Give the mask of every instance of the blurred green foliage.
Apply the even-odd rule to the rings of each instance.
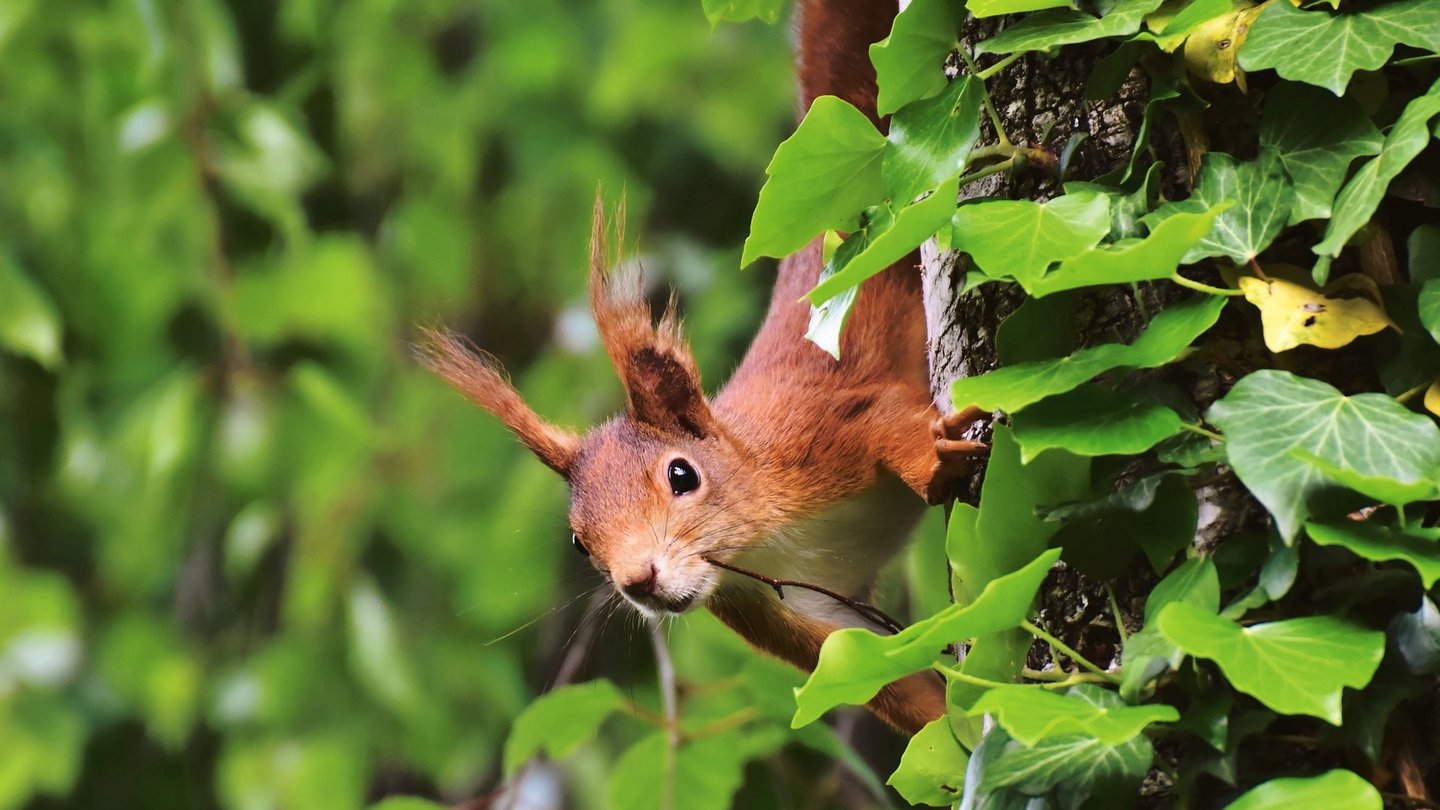
[[[0,807],[348,808],[399,792],[455,799],[494,789],[510,722],[554,678],[600,579],[568,548],[564,486],[497,426],[409,362],[415,324],[447,322],[501,357],[538,410],[563,423],[589,425],[617,408],[621,393],[595,344],[581,293],[590,208],[598,183],[612,204],[624,193],[650,279],[680,287],[700,365],[712,386],[741,352],[760,315],[770,273],[733,271],[765,162],[793,122],[792,68],[783,25],[710,26],[695,0],[582,2],[463,0],[98,0],[59,4],[12,0],[0,5],[0,498]],[[761,705],[747,751],[779,745],[797,676],[755,657],[703,615],[677,622],[670,634],[682,679],[743,684],[691,702],[697,724]],[[658,709],[647,637],[623,611],[609,620],[578,678],[613,672],[628,701]],[[645,729],[617,719],[568,766],[577,806],[601,807],[617,753]]]

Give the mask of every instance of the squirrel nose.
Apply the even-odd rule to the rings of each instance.
[[[657,569],[654,562],[647,563],[645,575],[632,579],[621,586],[622,590],[628,595],[635,598],[644,598],[654,594],[657,582]]]

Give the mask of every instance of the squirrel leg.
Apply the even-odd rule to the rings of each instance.
[[[989,452],[989,444],[964,438],[966,432],[975,424],[987,418],[988,414],[973,407],[957,412],[943,415],[927,402],[924,407],[897,411],[902,417],[888,422],[889,429],[879,454],[883,464],[932,505],[942,503],[952,496],[954,487],[974,470]]]

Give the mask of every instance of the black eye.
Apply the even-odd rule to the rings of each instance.
[[[673,494],[679,496],[692,492],[700,487],[700,479],[698,474],[686,460],[678,458],[670,463],[667,469],[667,478]]]
[[[583,556],[586,557],[591,556],[587,548],[583,545],[576,533],[573,533],[571,538],[573,547]]]

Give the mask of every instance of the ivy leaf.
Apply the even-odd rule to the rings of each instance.
[[[1363,558],[1373,561],[1401,560],[1409,564],[1417,571],[1425,588],[1429,590],[1440,577],[1440,528],[1422,528],[1394,529],[1367,522],[1348,521],[1341,523],[1306,523],[1306,532],[1313,541],[1322,546],[1343,546]]]
[[[1423,284],[1418,299],[1418,311],[1420,319],[1426,330],[1436,342],[1440,342],[1440,279],[1430,279]]]
[[[1197,24],[1186,36],[1183,47],[1183,55],[1186,67],[1191,74],[1217,84],[1235,83],[1243,92],[1246,88],[1245,74],[1236,65],[1238,52],[1248,37],[1249,28],[1262,9],[1242,0],[1226,13]]]
[[[1366,162],[1348,182],[1338,196],[1333,207],[1335,212],[1327,227],[1324,240],[1312,249],[1319,256],[1337,256],[1351,237],[1370,220],[1391,182],[1414,158],[1420,154],[1431,140],[1429,120],[1440,113],[1440,81],[1436,81],[1425,95],[1414,99],[1407,105],[1386,137],[1378,156]]]
[[[968,757],[951,730],[948,717],[942,717],[927,724],[911,738],[902,756],[898,767],[887,781],[908,803],[945,807],[951,806],[962,793]]]
[[[1010,14],[1028,12],[1059,8],[1074,8],[1073,0],[970,0],[966,5],[966,9],[977,18],[982,18]]]
[[[1402,0],[1361,12],[1334,14],[1319,10],[1303,10],[1288,2],[1274,2],[1257,18],[1239,55],[1242,67],[1249,71],[1273,68],[1284,78],[1324,87],[1337,96],[1342,96],[1356,70],[1376,70],[1387,62],[1396,44],[1402,43],[1435,52],[1440,51],[1440,25],[1436,25],[1432,0]]]
[[[1184,254],[1183,263],[1192,263],[1207,257],[1224,256],[1236,264],[1245,264],[1268,246],[1284,226],[1290,211],[1291,184],[1275,149],[1263,148],[1255,161],[1241,162],[1223,153],[1211,152],[1204,155],[1193,194],[1186,200],[1165,204],[1143,220],[1153,228],[1175,214],[1206,212],[1225,200],[1234,201],[1236,205],[1220,215],[1209,235]]]
[[[993,580],[970,605],[953,605],[893,636],[881,636],[863,628],[846,628],[831,633],[822,646],[816,667],[804,684],[796,690],[796,711],[791,724],[796,729],[813,722],[829,709],[842,704],[862,704],[871,699],[883,686],[934,663],[945,646],[955,641],[1014,628],[1027,618],[1036,590],[1059,555],[1059,549],[1048,551],[1016,572]]]
[[[542,750],[555,759],[566,757],[595,734],[604,720],[624,706],[624,698],[609,680],[598,679],[588,682],[560,687],[538,697],[517,717],[504,746],[503,769],[507,777],[514,774],[519,767]]]
[[[1212,614],[1219,608],[1220,588],[1217,570],[1212,558],[1189,558],[1158,583],[1146,600],[1145,625],[1127,639],[1122,651],[1122,682],[1119,693],[1128,702],[1137,702],[1145,685],[1180,663],[1182,654],[1178,647],[1161,633],[1155,623],[1156,618],[1168,605],[1181,603],[1193,605]]]
[[[1172,409],[1155,402],[1139,401],[1105,386],[1086,384],[1066,393],[1049,398],[1021,410],[1013,419],[1014,435],[1022,450],[1022,460],[1027,463],[1047,449],[1061,447],[1076,455],[1093,456],[1116,454],[1131,455],[1141,453],[1182,429],[1182,420]]]
[[[1265,346],[1273,352],[1283,352],[1303,344],[1328,349],[1344,347],[1359,337],[1376,333],[1388,327],[1399,329],[1386,314],[1379,289],[1372,277],[1360,274],[1348,274],[1326,284],[1323,289],[1316,289],[1308,269],[1276,263],[1265,266],[1265,279],[1247,275],[1238,278],[1238,286],[1245,294],[1246,300],[1260,309]]]
[[[686,742],[673,757],[673,786],[665,773],[672,759],[665,732],[658,731],[645,736],[621,754],[610,774],[609,806],[629,810],[660,810],[680,804],[674,798],[681,797],[687,810],[726,810],[732,806],[734,793],[743,785],[745,762],[770,754],[786,740],[780,729],[774,725],[731,730]]]
[[[1122,704],[1098,705],[1074,695],[1060,695],[1034,685],[1004,685],[991,688],[968,711],[971,716],[991,714],[1012,738],[1028,746],[1034,746],[1044,740],[1058,736],[1081,735],[1094,738],[1105,745],[1120,745],[1132,739],[1152,723],[1178,721],[1181,715],[1174,707],[1166,705],[1127,706]]]
[[[1224,201],[1208,209],[1194,213],[1175,213],[1159,223],[1146,239],[1129,239],[1096,248],[1063,261],[1058,268],[1036,280],[1028,289],[1033,295],[1041,296],[1060,291],[1102,284],[1130,283],[1170,277],[1185,258],[1217,225],[1218,221],[1231,206],[1230,201]]]
[[[1233,0],[1193,0],[1178,13],[1169,19],[1159,33],[1159,37],[1168,37],[1188,33],[1202,24],[1219,17],[1227,15],[1232,11],[1234,4]],[[1147,23],[1153,29],[1156,23],[1153,15]]]
[[[1291,454],[1312,465],[1340,485],[1381,502],[1395,506],[1401,506],[1415,502],[1440,499],[1440,480],[1423,480],[1403,482],[1387,476],[1366,476],[1349,469],[1335,465],[1326,460],[1300,448],[1292,448]]]
[[[1027,200],[994,200],[963,205],[954,212],[952,246],[971,255],[980,271],[993,278],[1011,277],[1028,289],[1052,263],[1083,253],[1098,243],[1110,230],[1109,198],[1097,192],[1062,195],[1043,204]]]
[[[1354,100],[1348,97],[1339,98],[1321,89],[1303,84],[1287,84],[1267,94],[1260,132],[1260,145],[1275,149],[1294,185],[1288,224],[1293,225],[1305,220],[1331,217],[1333,200],[1345,180],[1349,165],[1358,157],[1379,154],[1383,143],[1380,133]]]
[[[826,230],[854,231],[859,227],[861,210],[886,197],[880,169],[886,141],[866,116],[846,102],[832,96],[817,97],[794,134],[779,146],[766,171],[768,178],[759,195],[742,258],[742,267],[762,255],[784,257],[804,246],[815,235]]]
[[[1060,797],[1062,807],[1080,807],[1095,791],[1138,782],[1147,771],[1153,758],[1153,749],[1147,737],[1138,736],[1119,746],[1108,745],[1093,737],[1076,735],[1049,737],[1032,747],[1011,739],[1005,746],[1002,754],[986,763],[979,790],[986,791],[1009,787],[1029,795],[1043,795],[1062,783],[1065,788]],[[1072,688],[1068,694],[1101,709],[1113,709],[1123,705],[1117,695],[1094,685],[1083,684]]]
[[[882,177],[892,199],[906,204],[922,192],[961,174],[980,135],[980,111],[984,96],[984,81],[971,75],[951,83],[946,91],[934,97],[908,104],[892,117],[888,137],[888,145],[882,160]]]
[[[1278,713],[1311,715],[1338,726],[1341,722],[1342,694],[1344,687],[1360,689],[1370,681],[1384,653],[1385,638],[1382,632],[1369,630],[1337,617],[1315,616],[1245,626],[1190,604],[1176,603],[1165,607],[1155,620],[1161,633],[1189,655],[1214,661],[1235,688],[1250,695]]]
[[[1058,9],[1043,11],[1026,17],[997,35],[978,44],[976,54],[1009,54],[1051,49],[1067,45],[1110,37],[1127,36],[1138,31],[1144,17],[1160,6],[1162,0],[1117,0],[1103,17],[1098,18],[1081,11]]]
[[[1162,164],[1152,163],[1141,180],[1133,191],[1096,182],[1073,181],[1065,183],[1063,188],[1067,194],[1091,191],[1104,194],[1111,199],[1111,228],[1107,239],[1114,242],[1130,238],[1143,238],[1149,230],[1142,222],[1142,217],[1155,207],[1160,194],[1160,171]]]
[[[1172,473],[1152,476],[1148,480],[1158,481],[1150,505],[1137,510],[1118,505],[1085,519],[1064,521],[1064,525],[1054,538],[1055,544],[1065,548],[1064,560],[1085,574],[1104,579],[1113,579],[1123,574],[1137,550],[1143,551],[1152,568],[1158,573],[1169,568],[1176,554],[1194,542],[1198,518],[1198,500],[1182,476]],[[1080,509],[1111,501],[1106,497],[1095,503],[1080,505]],[[1045,515],[1053,520],[1058,509]],[[1112,499],[1121,493],[1112,493]]]
[[[880,115],[889,115],[910,102],[930,96],[947,85],[943,64],[957,45],[957,30],[956,5],[948,0],[913,0],[895,17],[890,35],[869,47],[869,52],[876,71],[878,89],[877,110]]]
[[[1215,323],[1225,302],[1222,296],[1205,296],[1180,303],[1160,313],[1131,345],[1109,343],[1084,349],[1059,359],[1026,363],[999,369],[980,376],[957,380],[952,389],[953,401],[958,405],[974,404],[984,410],[1000,410],[1013,413],[1046,397],[1070,391],[1100,374],[1118,368],[1154,368],[1173,361]]]
[[[893,212],[889,205],[877,206],[868,211],[868,221],[862,231],[851,234],[838,250],[832,264],[839,268],[823,279],[807,295],[808,301],[817,306],[884,270],[920,245],[946,223],[954,209],[959,177],[953,177],[941,184],[925,198]],[[859,249],[853,252],[846,248],[854,241]]]
[[[1406,484],[1435,478],[1440,470],[1440,430],[1430,418],[1410,412],[1391,397],[1374,393],[1346,396],[1323,382],[1276,370],[1260,370],[1241,379],[1223,399],[1212,405],[1207,419],[1225,432],[1227,456],[1238,477],[1270,511],[1281,535],[1289,543],[1309,513],[1309,504],[1329,483],[1324,473],[1289,452],[1295,447],[1363,476],[1391,478]]]
[[[1288,810],[1299,807],[1342,807],[1348,810],[1382,810],[1382,797],[1370,783],[1352,771],[1336,769],[1318,776],[1285,778],[1270,780],[1247,792],[1228,806],[1225,810]]]

